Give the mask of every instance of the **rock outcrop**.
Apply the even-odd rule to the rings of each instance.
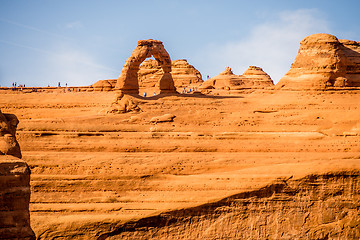
[[[163,115],[154,117],[150,119],[150,122],[153,123],[171,122],[173,122],[173,120],[176,116],[172,114],[165,114]]]
[[[176,88],[181,88],[200,84],[203,82],[201,74],[196,68],[188,63],[186,59],[182,59],[178,60],[172,61],[172,69],[171,74]],[[140,88],[145,88],[154,87],[161,77],[163,73],[163,71],[161,67],[156,60],[150,59],[143,62],[140,66],[139,72],[138,72]]]
[[[360,42],[345,40],[338,40],[334,35],[320,33],[308,36],[301,41],[299,51],[291,68],[280,80],[276,87],[282,89],[319,89],[356,87],[360,87]]]
[[[26,163],[18,158],[22,157],[19,144],[16,139],[16,129],[19,122],[16,116],[12,114],[5,114],[0,112],[0,195],[0,239],[35,239],[35,235],[30,226],[29,202],[30,200],[30,169]]]
[[[0,155],[12,155],[16,157],[21,158],[22,157],[19,144],[18,143],[16,139],[16,129],[19,122],[16,116],[12,114],[10,114],[2,113],[0,109]]]
[[[268,74],[263,71],[262,68],[254,66],[250,66],[244,73],[243,75],[235,75],[232,71],[230,67],[226,67],[225,71],[222,72],[218,75],[204,82],[200,87],[200,89],[219,89],[234,90],[250,88],[265,88],[273,86],[273,82]]]
[[[90,89],[94,91],[110,91],[114,89],[117,81],[117,79],[108,79],[104,80],[100,80],[93,84],[92,84]]]
[[[122,113],[133,112],[137,112],[141,111],[140,107],[137,105],[139,104],[137,100],[131,96],[127,95],[123,95],[125,94],[121,92],[116,95],[115,96],[114,100],[110,107],[104,112],[109,113]]]
[[[175,84],[175,86],[180,88],[185,87],[197,85],[201,84],[203,82],[201,73],[192,65],[189,64],[186,59],[182,59],[178,60],[172,61],[172,71],[171,73],[173,77]]]
[[[30,170],[27,164],[23,161],[12,156],[4,155],[6,156],[0,156],[0,187],[1,185],[0,194],[0,239],[24,239],[31,240],[35,239],[35,235],[30,226],[29,202],[30,200]]]
[[[161,41],[149,39],[150,40],[138,40],[137,46],[134,50],[132,54],[127,60],[117,81],[116,88],[117,89],[125,93],[139,93],[138,73],[140,64],[147,58],[153,56],[159,64],[163,70],[163,74],[157,84],[159,88],[161,93],[176,92],[173,79],[171,73],[171,60],[169,55],[165,49]]]
[[[360,239],[360,210],[359,196],[360,172],[342,172],[319,175],[310,175],[304,178],[296,180],[280,179],[272,184],[257,190],[237,194],[219,201],[192,208],[168,212],[120,225],[114,231],[102,235],[98,239],[191,239],[319,239]]]
[[[254,66],[249,66],[249,68],[241,75],[247,79],[246,85],[251,86],[251,88],[262,88],[271,87],[275,85],[270,77],[262,68]]]

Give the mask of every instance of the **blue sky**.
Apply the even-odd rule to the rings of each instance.
[[[11,86],[12,82],[29,86],[56,86],[58,82],[65,83],[72,86],[90,85],[100,79],[118,78],[124,63],[136,46],[137,40],[150,38],[162,40],[172,59],[186,59],[200,71],[205,79],[207,75],[214,76],[224,70],[226,66],[230,66],[235,74],[241,74],[251,65],[262,67],[276,82],[288,71],[297,53],[300,41],[308,35],[321,32],[333,34],[339,38],[360,41],[360,1],[344,1],[318,0],[286,1],[198,0],[156,0],[138,1],[103,0],[0,0],[0,86]]]

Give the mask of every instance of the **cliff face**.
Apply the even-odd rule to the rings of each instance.
[[[164,213],[157,216],[145,218],[138,221],[124,224],[112,232],[102,235],[97,239],[221,239],[356,239],[360,239],[360,172],[339,172],[320,175],[310,175],[299,180],[279,179],[272,184],[258,190],[238,194],[214,203],[206,204],[198,207]]]
[[[30,226],[29,202],[30,200],[30,171],[28,165],[23,161],[11,156],[0,156],[0,187],[1,185],[0,194],[0,239],[35,239],[35,235]]]
[[[306,37],[301,41],[299,51],[291,68],[279,82],[276,88],[293,89],[318,89],[335,88],[360,87],[360,43],[355,41],[343,40],[338,40],[335,36],[328,34],[316,34]]]

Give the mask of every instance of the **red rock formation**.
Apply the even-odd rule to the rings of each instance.
[[[4,114],[0,112],[0,156],[0,182],[0,239],[35,239],[35,235],[30,226],[29,204],[30,198],[30,171],[28,165],[23,161],[17,158],[22,158],[20,148],[15,136],[17,126],[19,121],[15,115],[11,114]]]
[[[174,82],[176,88],[181,88],[195,85],[203,82],[201,74],[196,68],[188,63],[186,59],[182,59],[178,60],[172,61],[172,69],[171,74],[173,78]],[[163,73],[161,67],[156,60],[149,59],[143,62],[140,66],[140,68],[138,73],[139,81],[140,88],[145,88],[154,87],[161,77]]]
[[[16,128],[19,122],[16,116],[12,114],[5,114],[0,111],[0,155],[12,155],[16,157],[21,158],[22,157],[19,144],[18,143],[16,139]]]
[[[172,71],[171,73],[173,77],[175,84],[176,87],[186,87],[196,85],[203,83],[202,77],[200,72],[193,66],[188,63],[186,59],[182,59],[178,60],[172,61]]]
[[[117,81],[117,79],[108,79],[106,80],[100,80],[95,83],[91,85],[93,91],[110,91],[114,89]]]
[[[218,75],[206,81],[201,85],[200,89],[213,89],[211,88],[220,89],[235,90],[239,89],[250,88],[264,88],[273,86],[273,82],[268,74],[267,74],[259,67],[254,66],[250,66],[244,73],[243,75],[237,75],[233,74],[232,69],[228,67],[222,72]]]
[[[30,170],[27,164],[23,161],[14,157],[4,155],[6,156],[0,156],[0,184],[1,188],[0,192],[0,239],[26,239],[28,240],[35,239],[35,235],[30,226],[29,202],[30,200]]]
[[[116,88],[117,89],[125,93],[139,93],[138,73],[140,64],[147,58],[154,56],[154,57],[161,67],[164,73],[158,83],[160,92],[175,92],[176,90],[171,74],[171,60],[169,55],[165,49],[161,41],[149,39],[150,40],[142,40],[138,41],[137,46],[134,50],[132,54],[127,60],[117,81]]]
[[[305,38],[301,41],[299,51],[291,68],[279,82],[276,88],[293,89],[323,89],[337,87],[343,88],[346,87],[360,87],[360,43],[358,42],[346,40],[338,40],[335,36],[328,34],[314,34]]]
[[[247,80],[248,80],[246,84],[255,88],[259,88],[270,87],[274,86],[274,84],[272,80],[269,75],[265,72],[264,72],[262,68],[254,66],[249,66],[249,68],[244,72],[242,76],[247,78]]]

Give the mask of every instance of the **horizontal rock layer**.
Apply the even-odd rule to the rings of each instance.
[[[169,212],[135,221],[131,221],[118,227],[111,232],[101,235],[98,239],[195,239],[335,239],[360,239],[360,200],[360,172],[338,172],[319,175],[310,175],[304,178],[297,180],[279,179],[272,184],[254,191],[237,194],[217,202],[202,205],[197,207]]]
[[[360,42],[345,40],[338,40],[335,36],[328,34],[315,34],[307,37],[301,41],[299,50],[294,62],[291,66],[291,68],[277,84],[277,88],[284,89],[316,89],[339,88],[360,87]]]

